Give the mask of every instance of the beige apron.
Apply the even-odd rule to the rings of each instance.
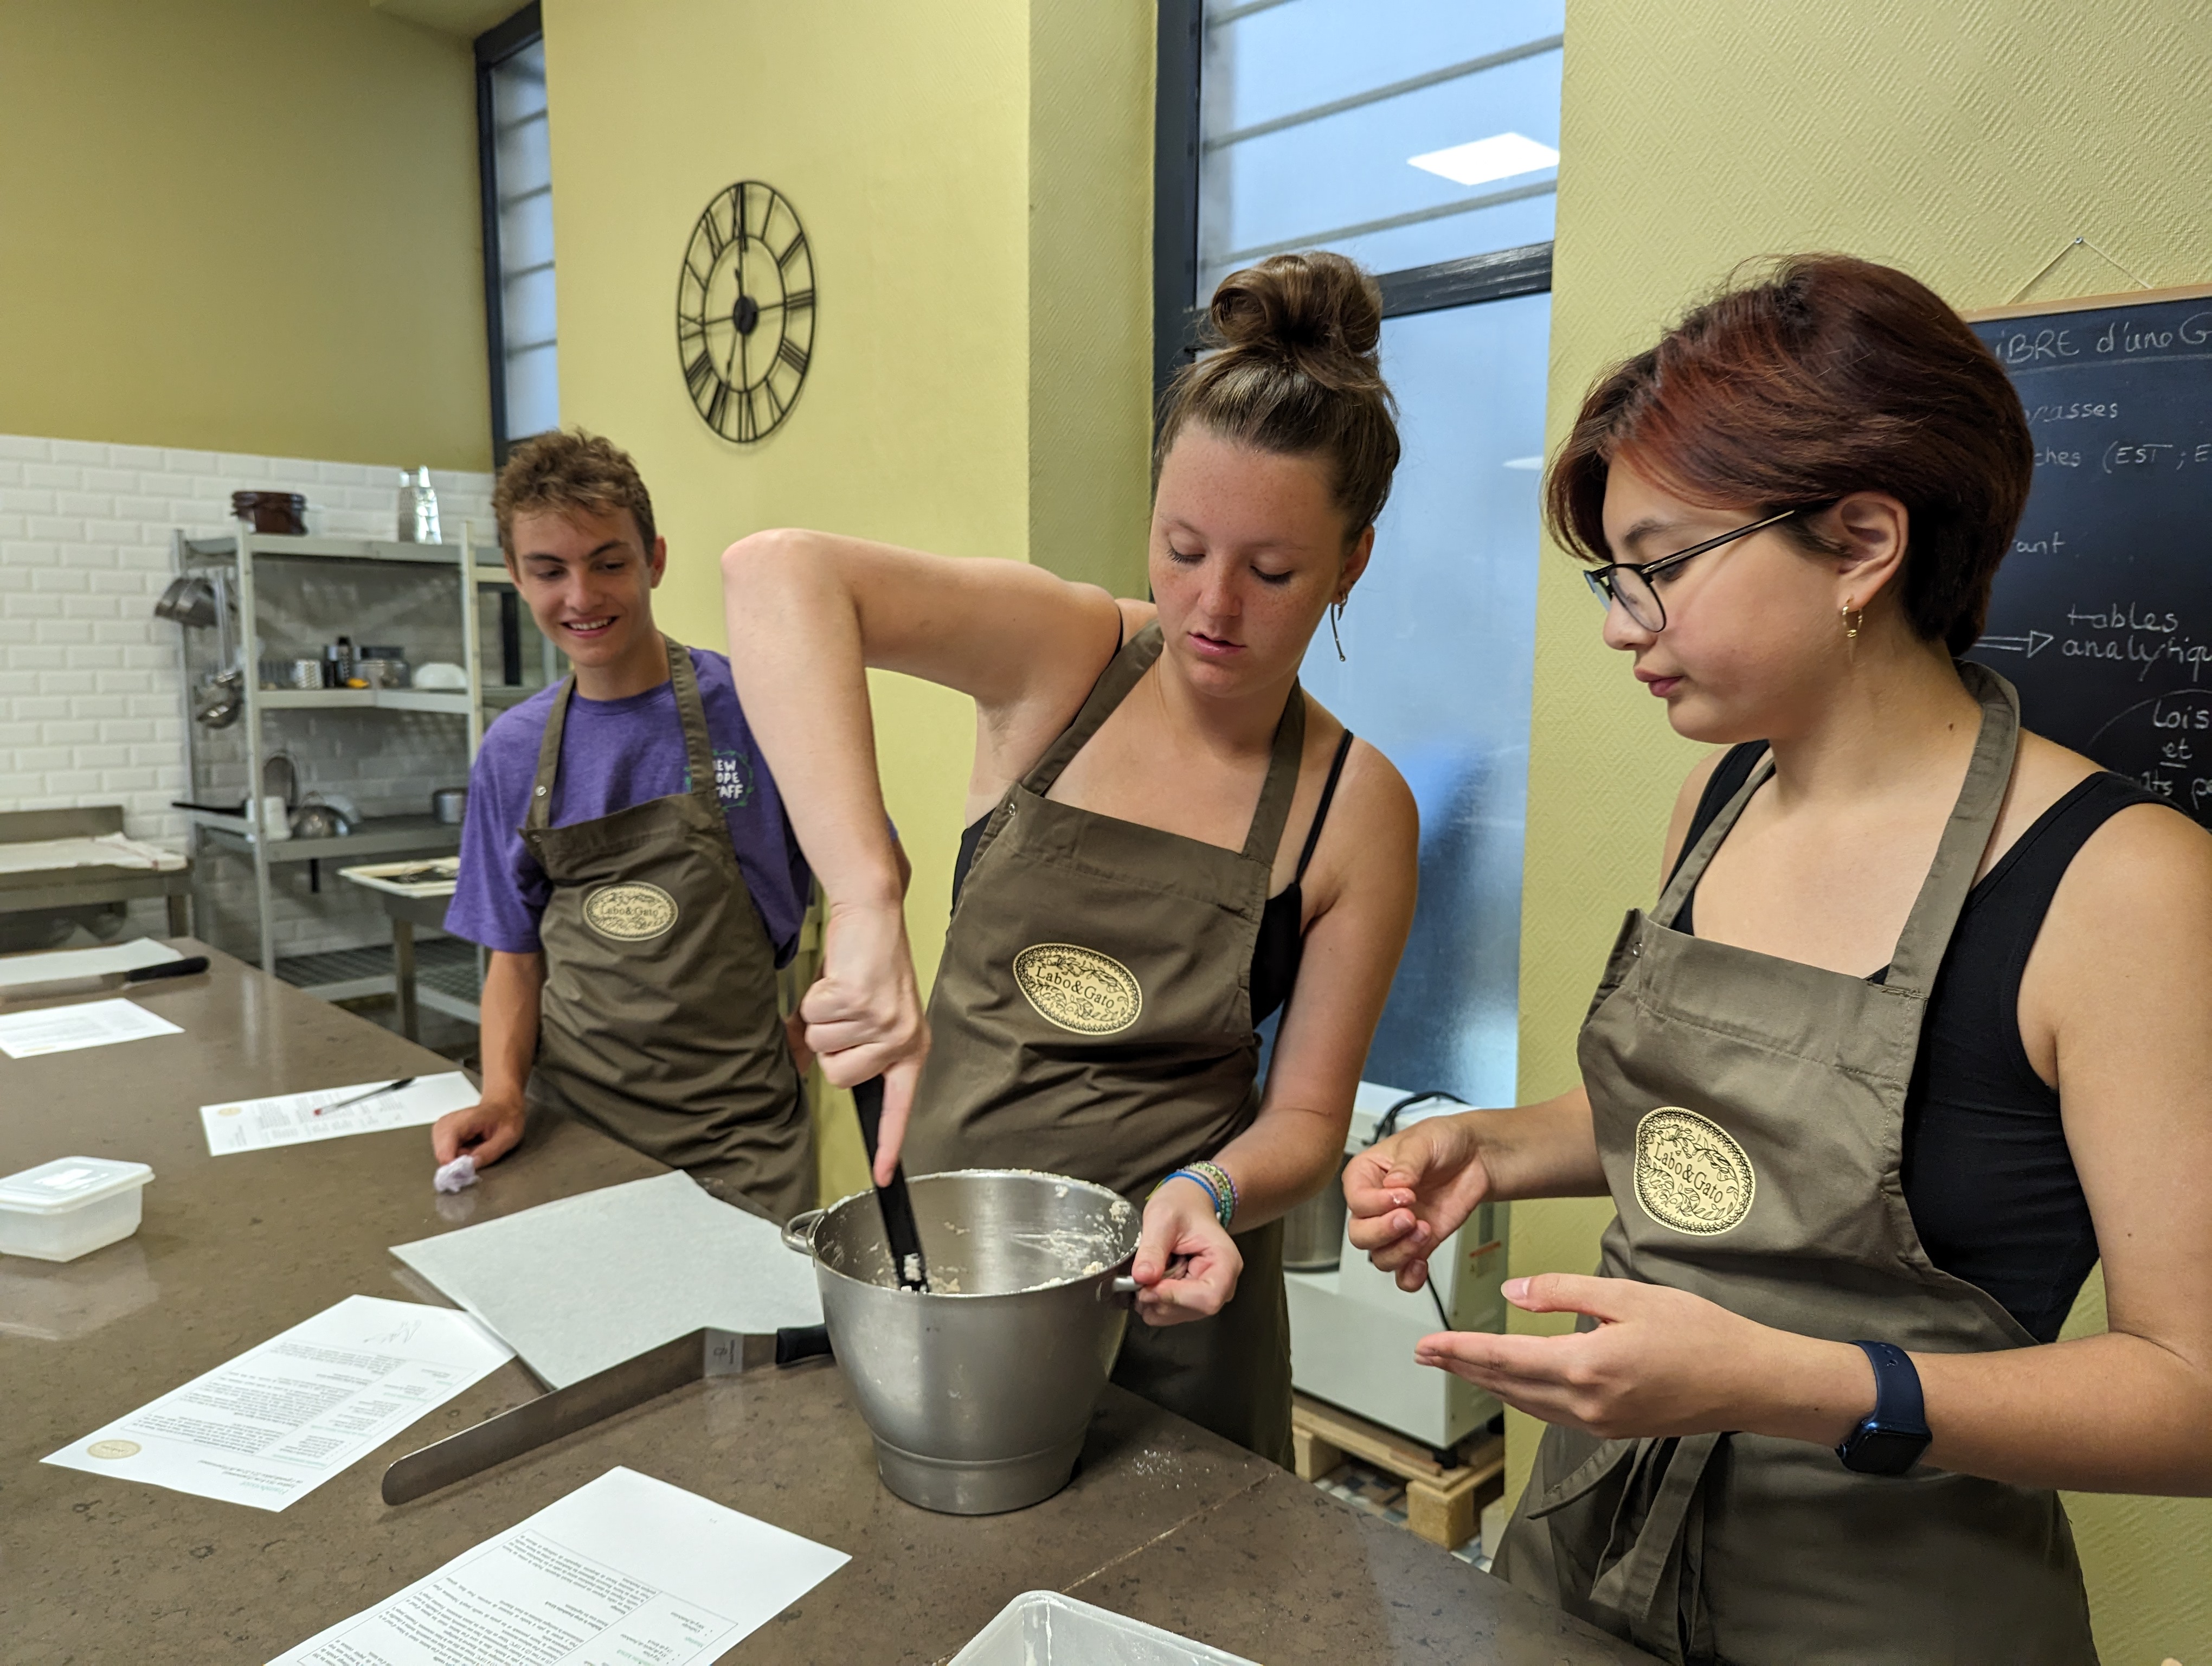
[[[910,1171],[1018,1165],[1108,1184],[1136,1202],[1176,1166],[1211,1157],[1255,1120],[1260,1102],[1249,979],[1276,851],[1297,782],[1304,733],[1304,695],[1295,687],[1273,738],[1270,763],[1243,850],[1236,851],[1056,802],[1047,796],[1058,776],[1160,655],[1162,635],[1153,624],[1117,652],[1071,726],[994,810],[957,902],[929,1009],[933,1039],[905,1151]],[[1236,1295],[1218,1316],[1173,1327],[1130,1325],[1114,1380],[1265,1456],[1287,1464],[1291,1436],[1288,1323],[1281,1269],[1281,1222],[1235,1235],[1245,1263]]]
[[[690,790],[632,806],[600,819],[549,826],[573,677],[562,685],[547,722],[522,839],[553,886],[539,926],[546,964],[532,1096],[781,1221],[816,1203],[810,1120],[779,1013],[774,950],[743,879],[720,803],[704,711],[689,652],[672,640],[665,644],[690,775]]]
[[[1771,763],[1757,769],[1680,863],[1652,915],[1629,914],[1581,1035],[1579,1058],[1617,1216],[1604,1237],[1600,1273],[1691,1291],[1763,1325],[1833,1341],[1881,1340],[1923,1353],[1978,1352],[2033,1345],[2032,1336],[1985,1292],[1933,1267],[1909,1215],[1899,1176],[1905,1108],[1930,988],[1996,824],[2013,767],[2019,719],[2014,690],[1993,672],[1960,666],[1984,714],[1966,780],[1882,983],[1690,937],[1668,928]],[[2056,1493],[1919,1467],[1901,1479],[1855,1474],[1820,1445],[1743,1434],[1607,1441],[1552,1427],[1496,1563],[1500,1576],[1674,1662],[1914,1663],[1998,1666],[2094,1662],[2086,1600],[2066,1516]]]

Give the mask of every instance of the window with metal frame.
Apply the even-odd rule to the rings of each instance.
[[[532,3],[475,42],[491,413],[495,459],[503,464],[512,443],[559,426],[550,137],[543,31],[538,4]]]
[[[1420,908],[1364,1075],[1406,1090],[1439,1088],[1474,1104],[1512,1104],[1516,1094],[1519,918],[1526,792],[1564,18],[1560,0],[1163,0],[1159,9],[1154,369],[1161,385],[1194,353],[1206,301],[1222,276],[1277,252],[1321,247],[1345,252],[1376,273],[1383,299],[1382,366],[1400,404],[1403,455],[1370,565],[1342,618],[1343,660],[1324,632],[1300,673],[1309,692],[1391,759],[1411,786],[1421,812]]]

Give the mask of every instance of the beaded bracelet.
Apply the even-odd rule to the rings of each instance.
[[[1188,1165],[1193,1171],[1212,1182],[1218,1200],[1217,1214],[1224,1231],[1229,1229],[1238,1210],[1239,1199],[1233,1178],[1224,1168],[1211,1161],[1201,1161]]]
[[[1170,1181],[1178,1177],[1189,1179],[1200,1186],[1209,1196],[1218,1221],[1225,1231],[1234,1218],[1237,1205],[1234,1183],[1224,1170],[1215,1164],[1201,1162],[1178,1168],[1164,1177],[1152,1189],[1155,1193]]]

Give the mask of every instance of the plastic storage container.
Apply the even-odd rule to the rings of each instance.
[[[155,1177],[144,1164],[86,1157],[68,1157],[0,1179],[0,1253],[64,1262],[134,1234],[140,1225],[143,1187]]]
[[[1015,1598],[952,1658],[951,1666],[1256,1666],[1254,1663],[1052,1591],[1035,1590]]]

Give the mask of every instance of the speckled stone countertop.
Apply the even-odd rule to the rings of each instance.
[[[0,1175],[68,1154],[143,1160],[155,1169],[138,1235],[65,1266],[0,1256],[0,1662],[54,1666],[264,1661],[621,1463],[851,1554],[845,1568],[724,1657],[731,1663],[944,1662],[1018,1592],[1052,1588],[1274,1666],[1320,1663],[1600,1663],[1648,1660],[1390,1525],[1349,1509],[1273,1466],[1115,1389],[1102,1402],[1075,1481],[1045,1505],[994,1518],[937,1516],[896,1500],[876,1480],[868,1436],[832,1363],[701,1383],[439,1493],[396,1509],[382,1505],[377,1484],[392,1458],[535,1395],[537,1383],[512,1363],[281,1513],[274,1514],[38,1463],[39,1457],[352,1293],[435,1301],[387,1252],[389,1245],[656,1171],[659,1165],[573,1122],[534,1127],[523,1148],[457,1198],[433,1194],[427,1130],[406,1129],[214,1160],[207,1155],[196,1108],[206,1103],[451,1067],[399,1037],[214,953],[210,974],[132,991],[130,997],[184,1027],[184,1034],[22,1061],[0,1060]]]

